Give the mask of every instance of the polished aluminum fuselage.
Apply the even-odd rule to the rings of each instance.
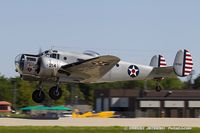
[[[64,73],[60,73],[59,70],[62,66],[94,58],[98,56],[99,55],[94,55],[78,53],[55,51],[57,52],[54,52],[44,53],[39,56],[35,55],[24,54],[17,57],[15,62],[16,66],[16,70],[20,73],[21,77],[26,80],[34,80],[51,81],[55,81],[59,78],[60,83],[61,82],[83,82],[75,77]],[[119,61],[115,66],[102,77],[97,80],[96,82],[108,82],[119,81],[132,80],[136,80],[147,79],[153,68],[154,67],[136,64],[123,61]],[[138,67],[139,71],[137,76],[133,77],[132,78],[128,72],[128,70],[131,65],[135,65]],[[41,64],[38,64],[38,63],[40,59]]]

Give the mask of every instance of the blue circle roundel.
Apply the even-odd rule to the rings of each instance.
[[[139,68],[135,65],[130,65],[128,68],[128,73],[130,77],[137,77],[139,74]]]

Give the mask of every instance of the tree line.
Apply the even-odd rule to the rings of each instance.
[[[71,104],[78,104],[78,102],[83,101],[84,101],[91,105],[93,104],[93,93],[95,89],[128,89],[155,89],[156,83],[155,81],[151,80],[146,81],[140,80],[142,81],[124,81],[108,83],[104,83],[82,84],[74,84],[76,83],[63,84],[59,87],[62,87],[63,95],[59,100],[55,101],[51,100],[48,96],[48,89],[56,84],[54,83],[43,84],[44,91],[46,95],[46,96],[45,100],[43,104],[50,105]],[[18,77],[11,78],[7,78],[2,75],[0,75],[0,101],[7,101],[12,103],[14,107],[18,108],[26,106],[36,105],[37,103],[33,102],[32,99],[32,92],[37,88],[38,84],[37,82],[26,81],[22,80]],[[178,78],[166,78],[160,82],[163,89],[200,89],[200,76],[198,76],[191,85],[190,80],[184,82],[182,81]]]

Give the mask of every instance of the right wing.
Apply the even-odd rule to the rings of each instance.
[[[104,55],[106,56],[101,56],[87,60],[80,62],[78,62],[67,65],[62,66],[59,70],[60,73],[64,73],[69,76],[75,80],[82,82],[94,82],[96,81],[107,73],[111,68],[117,64],[120,60],[118,57],[109,55]]]

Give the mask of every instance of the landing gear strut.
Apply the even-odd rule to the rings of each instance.
[[[43,91],[39,89],[35,90],[32,94],[32,98],[34,102],[38,103],[42,103],[44,101],[45,97],[45,95]]]
[[[32,94],[32,98],[34,102],[38,103],[42,103],[44,101],[45,97],[45,95],[43,91],[42,90],[42,82],[40,82],[39,85],[38,89],[35,90]]]
[[[45,99],[45,94],[42,90],[42,81],[39,82],[39,86],[32,94],[32,98],[34,102],[38,103],[42,103]],[[62,95],[62,91],[60,87],[59,86],[59,81],[58,81],[56,86],[51,87],[49,90],[49,97],[54,100],[58,100]]]
[[[57,79],[57,83],[55,87],[54,85],[53,87],[49,89],[49,94],[50,98],[52,98],[54,100],[58,100],[62,95],[62,91],[60,87],[59,86],[59,79]]]
[[[49,94],[50,98],[54,99],[52,100],[57,100],[62,96],[62,92],[61,88],[59,88],[58,84],[57,86],[53,86],[53,87],[49,89]]]

